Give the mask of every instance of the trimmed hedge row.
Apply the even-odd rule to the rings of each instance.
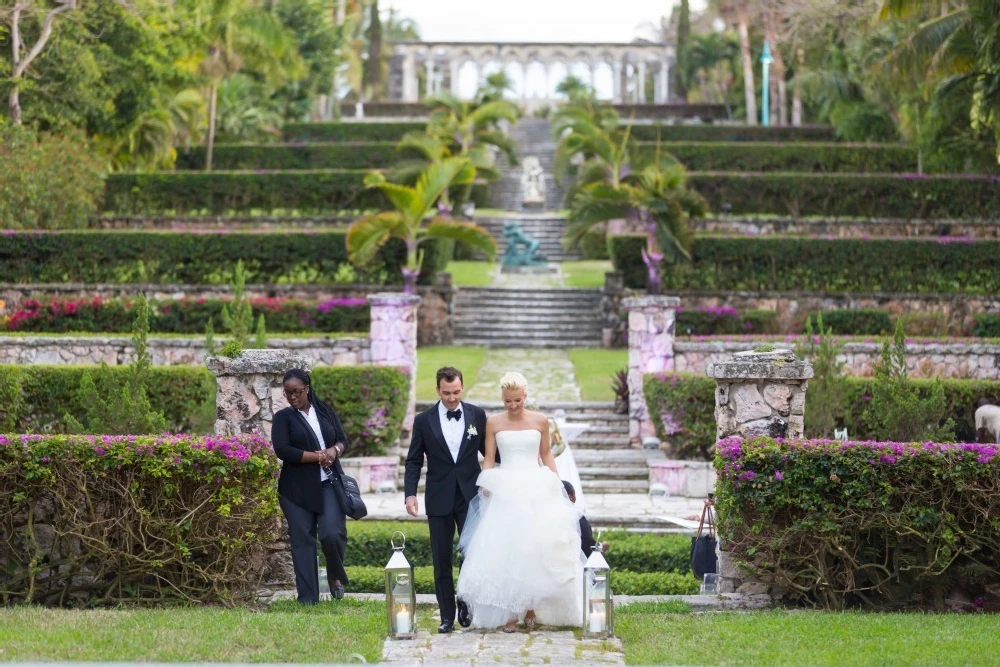
[[[154,231],[95,230],[52,233],[20,233],[5,236],[0,244],[0,281],[18,283],[44,282],[224,284],[230,282],[234,265],[242,258],[250,283],[305,283],[338,282],[338,272],[349,266],[344,231],[300,232],[230,232],[206,234]],[[400,268],[406,261],[405,244],[392,238],[369,265],[356,269],[358,281],[372,283],[402,283]],[[425,258],[425,277],[448,260],[435,251]]]
[[[675,310],[675,330],[678,335],[689,335],[764,334],[778,333],[777,318],[777,311],[752,309],[741,313],[733,308],[724,306],[722,307],[700,307],[692,309],[679,308]]]
[[[378,366],[355,366],[351,367],[318,367],[311,373],[317,396],[334,406],[352,444],[351,456],[380,454],[398,439],[407,403],[409,382],[405,373],[395,368]],[[81,420],[87,412],[79,400],[79,386],[84,374],[91,366],[0,365],[0,432],[60,432],[67,413]],[[148,393],[153,409],[164,412],[170,431],[201,433],[211,432],[215,417],[215,378],[204,367],[152,367]],[[124,387],[126,367],[111,367],[112,372],[119,376]]]
[[[711,142],[670,142],[662,142],[659,147],[660,154],[669,153],[692,171],[767,172],[842,172],[897,173],[914,172],[917,168],[916,150],[905,146],[886,144],[789,143]],[[657,149],[656,144],[642,143],[637,146],[637,156],[641,161],[654,159]]]
[[[756,142],[760,141],[773,142],[826,142],[835,141],[837,137],[833,126],[780,126],[715,125],[709,124],[687,125],[632,125],[631,134],[637,141],[646,142],[665,141],[706,142]]]
[[[135,317],[132,301],[127,299],[105,300],[98,298],[69,299],[53,298],[42,301],[28,299],[8,318],[0,317],[0,326],[6,321],[6,328],[11,331],[55,333],[74,332],[109,333],[131,332]],[[320,302],[275,298],[250,298],[254,321],[262,314],[265,318],[266,329],[269,333],[324,332],[363,332],[370,328],[370,309],[366,299],[350,298],[335,298]],[[215,328],[221,328],[221,311],[232,299],[199,299],[150,301],[150,333],[203,334],[210,320]]]
[[[644,379],[644,397],[659,439],[669,443],[672,453],[679,458],[708,460],[712,457],[716,442],[715,401],[715,381],[702,375],[677,373],[646,375]],[[911,379],[922,392],[929,392],[936,381],[943,387],[947,408],[944,413],[955,420],[955,435],[958,442],[973,442],[975,438],[975,413],[978,399],[983,398],[994,404],[1000,404],[1000,381],[945,379],[941,380]],[[859,440],[872,439],[873,435],[861,417],[872,394],[873,378],[846,377],[846,398],[839,427],[846,427],[851,438]],[[808,435],[809,395],[807,391],[806,426]]]
[[[799,237],[701,237],[695,237],[691,262],[664,266],[662,283],[663,289],[801,290],[859,292],[928,292],[980,294],[1000,292],[1000,241],[989,240],[955,243],[916,239],[835,239]],[[626,285],[631,288],[646,288],[647,272],[640,255],[646,239],[641,235],[614,235],[609,238],[609,250],[615,270],[623,272]]]
[[[389,205],[380,190],[363,187],[363,179],[368,170],[281,170],[194,172],[118,173],[109,175],[105,187],[103,213],[133,214],[163,211],[216,213],[257,211],[294,210],[307,212],[380,209]],[[472,190],[472,200],[479,206],[484,206],[488,195],[487,186],[478,183]]]
[[[669,572],[686,575],[690,570],[690,537],[681,535],[636,534],[620,530],[602,532],[601,540],[610,542],[611,548],[606,557],[615,570],[625,570],[638,573]],[[405,534],[405,553],[409,562],[416,567],[432,565],[428,526],[424,522],[409,522],[362,521],[350,523],[348,527],[348,544],[345,558],[347,564],[352,566],[383,567],[391,554],[390,541],[396,530]]]
[[[980,313],[975,316],[975,322],[974,335],[978,337],[983,337],[1000,338],[1000,314]]]
[[[213,168],[224,170],[268,169],[277,170],[358,169],[377,169],[389,167],[407,157],[407,153],[397,150],[395,142],[346,142],[339,143],[273,144],[219,144],[214,149]],[[199,146],[178,155],[176,168],[183,170],[199,170],[204,168],[205,148]]]
[[[346,122],[288,123],[282,127],[282,141],[291,142],[396,142],[409,132],[423,132],[426,126],[425,122]]]
[[[945,611],[947,598],[957,585],[967,592],[969,611],[996,603],[996,588],[1000,581],[1000,502],[1000,446],[922,443],[779,440],[764,437],[746,441],[732,437],[719,442],[717,502],[720,538],[732,556],[759,579],[771,582],[797,601],[833,610],[857,605],[898,610],[914,606]]]
[[[643,573],[614,570],[611,576],[612,588],[616,595],[695,595],[699,589],[699,582],[690,574],[680,574],[672,572],[659,572]],[[350,582],[347,587],[350,592],[385,593],[385,578],[384,564],[380,566],[354,566],[348,565],[346,569]],[[429,566],[414,567],[414,576],[416,593],[434,594],[433,568]],[[459,572],[457,569],[452,573],[457,582]]]
[[[920,176],[913,174],[845,174],[692,172],[688,184],[706,198],[712,211],[736,214],[770,213],[808,216],[939,219],[964,218],[1000,218],[1000,176]]]

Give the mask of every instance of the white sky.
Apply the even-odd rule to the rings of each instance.
[[[383,8],[395,7],[403,16],[417,21],[422,39],[440,41],[628,42],[640,35],[638,25],[648,21],[658,23],[660,16],[669,16],[674,0],[381,0]],[[706,0],[691,0],[692,11],[703,10]]]

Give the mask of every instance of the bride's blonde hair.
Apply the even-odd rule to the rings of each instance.
[[[500,391],[517,390],[519,389],[527,393],[527,382],[523,375],[516,371],[512,371],[504,374],[500,381]]]

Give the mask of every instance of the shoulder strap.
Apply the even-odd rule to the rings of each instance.
[[[708,536],[714,539],[715,535],[714,501],[710,498],[705,500],[702,511],[696,537],[701,537],[706,526],[708,529]]]

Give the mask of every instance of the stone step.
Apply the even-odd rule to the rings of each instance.
[[[631,480],[636,481],[644,481],[648,484],[649,467],[645,466],[625,467],[588,467],[578,466],[579,473],[582,481],[594,481],[598,482]]]
[[[585,493],[647,493],[649,489],[648,480],[585,480],[581,479]]]
[[[542,294],[537,296],[528,291],[519,296],[502,293],[474,293],[466,292],[460,288],[456,293],[455,304],[461,307],[479,307],[483,309],[506,310],[522,310],[526,308],[538,309],[567,308],[599,308],[601,301],[600,294],[584,295],[569,295],[563,296]]]
[[[591,348],[601,341],[598,339],[588,339],[584,340],[522,340],[517,342],[523,347],[543,349]],[[513,341],[509,340],[491,341],[486,341],[476,338],[462,338],[456,337],[453,341],[453,345],[464,346],[474,346],[492,348],[505,348],[510,347]]]
[[[605,450],[585,450],[577,451],[573,442],[574,458],[578,465],[604,465],[611,466],[624,465],[628,466],[639,465],[646,466],[648,461],[652,458],[663,458],[662,452],[655,452],[661,456],[653,457],[646,451],[639,449]]]
[[[541,338],[562,337],[578,335],[583,336],[599,336],[601,332],[601,327],[579,323],[566,323],[556,324],[544,321],[532,322],[514,322],[501,318],[481,318],[477,321],[473,320],[456,322],[454,328],[455,333],[462,336],[473,335],[491,339],[516,337],[522,335],[529,337]]]
[[[632,447],[628,436],[609,437],[599,438],[589,438],[584,434],[574,440],[573,445],[574,451],[588,449],[596,450],[609,449],[620,449]]]
[[[456,345],[464,345],[468,346],[483,345],[494,347],[504,347],[548,344],[553,346],[592,347],[600,341],[600,335],[595,332],[577,332],[570,331],[562,332],[522,332],[514,334],[501,331],[491,332],[487,330],[463,329],[456,329],[455,334]]]

